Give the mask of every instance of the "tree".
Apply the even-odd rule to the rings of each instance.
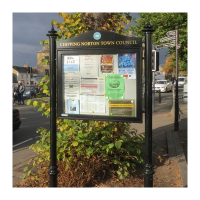
[[[179,44],[181,44],[181,48],[179,50],[179,62],[180,68],[183,72],[187,70],[187,31],[188,33],[187,26],[187,13],[141,13],[139,14],[140,18],[133,21],[137,23],[136,27],[131,26],[130,28],[137,37],[143,37],[144,39],[144,34],[142,31],[147,22],[147,19],[149,19],[151,24],[155,30],[155,31],[152,36],[152,41],[154,45],[158,45],[161,44],[160,39],[164,37],[167,37],[166,34],[168,31],[175,30],[176,25],[177,26],[179,27]],[[169,55],[174,55],[175,57],[175,47],[171,47],[167,53],[166,52],[166,56]],[[174,56],[173,62],[175,62],[175,58]]]
[[[75,36],[82,33],[92,30],[104,30],[113,31],[120,34],[125,35],[127,34],[127,30],[125,26],[126,25],[128,25],[131,21],[132,17],[127,13],[74,13],[69,13],[71,14],[63,13],[59,13],[59,15],[63,16],[63,22],[59,22],[54,20],[51,23],[56,26],[57,29],[59,29],[58,33],[58,39],[62,40],[63,39],[67,39]],[[46,44],[46,45],[50,44],[48,40],[43,40],[39,43],[42,45]]]
[[[174,66],[173,60],[174,56],[169,56],[171,57],[167,57],[165,65],[167,66],[163,68],[163,72],[165,72],[167,74],[171,73],[175,73],[176,68],[175,70],[176,66],[175,64]]]

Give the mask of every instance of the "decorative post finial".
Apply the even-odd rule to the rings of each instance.
[[[141,31],[146,32],[154,32],[155,30],[154,31],[152,24],[151,26],[150,21],[148,18],[147,23],[146,25],[145,25],[143,30]]]
[[[56,36],[57,34],[56,35],[57,31],[54,30],[54,25],[52,24],[50,32],[49,30],[47,36]]]

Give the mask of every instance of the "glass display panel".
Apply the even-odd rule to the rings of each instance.
[[[121,53],[119,54],[86,55],[62,55],[62,91],[62,111],[61,116],[67,116],[71,114],[76,115],[89,115],[110,116],[133,117],[137,117],[137,75],[136,71],[137,59],[137,53]]]

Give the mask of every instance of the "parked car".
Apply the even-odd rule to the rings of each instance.
[[[13,132],[19,129],[19,128],[21,124],[20,115],[19,114],[19,110],[18,109],[14,109],[13,107]]]
[[[172,83],[168,80],[156,80],[155,85],[155,92],[159,92],[160,89],[160,92],[165,92],[172,91]]]
[[[25,89],[23,96],[25,98],[29,99],[35,97],[36,97],[37,92],[37,88],[34,86],[26,86]]]
[[[184,103],[187,103],[188,95],[188,83],[185,83],[183,86],[183,97]]]

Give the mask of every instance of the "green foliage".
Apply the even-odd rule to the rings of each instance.
[[[142,31],[147,23],[147,19],[149,19],[150,23],[153,27],[155,31],[152,36],[152,41],[154,45],[164,44],[160,42],[161,37],[162,38],[167,37],[166,34],[168,31],[175,30],[177,25],[179,28],[179,44],[181,44],[181,48],[179,50],[179,64],[182,71],[186,71],[187,69],[187,32],[188,34],[187,23],[188,19],[187,18],[187,13],[141,13],[139,14],[140,18],[133,21],[138,24],[137,25],[133,27],[134,26],[130,26],[130,28],[137,37],[143,37],[143,39],[145,35]],[[170,47],[168,53],[167,51],[166,55],[174,55],[175,57],[175,47]],[[169,41],[165,42],[168,43]]]
[[[142,145],[144,141],[144,136],[140,135],[136,136],[136,132],[134,129],[130,134],[128,131],[130,127],[130,124],[123,123],[91,121],[88,123],[84,123],[79,120],[75,120],[57,119],[57,126],[58,130],[57,135],[57,159],[66,163],[66,170],[70,165],[70,163],[74,160],[79,157],[84,157],[88,159],[92,156],[97,155],[101,155],[104,161],[116,166],[116,172],[121,180],[123,178],[129,176],[129,169],[134,169],[136,165],[143,163],[143,158]],[[42,162],[49,161],[50,157],[50,131],[43,128],[39,128],[37,132],[41,134],[41,139],[34,144],[29,147],[33,150],[38,153],[38,157],[34,158],[33,162],[33,166]],[[27,166],[24,171],[28,170]],[[134,137],[130,136],[132,133]]]
[[[60,29],[58,33],[58,39],[62,39],[63,36],[65,40],[66,39],[91,30],[104,30],[113,31],[123,35],[126,35],[127,31],[124,25],[130,23],[131,17],[128,13],[122,14],[124,13],[73,13],[69,14],[65,13],[59,13],[59,15],[63,16],[63,22],[60,23],[56,21],[52,21],[52,24],[56,25],[56,27]]]

